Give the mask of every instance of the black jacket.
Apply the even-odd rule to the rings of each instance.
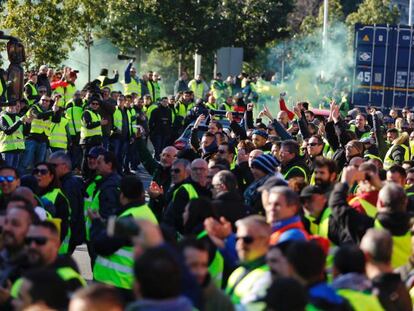
[[[218,194],[216,198],[212,202],[215,211],[219,217],[224,217],[230,222],[234,224],[237,220],[247,216],[247,207],[244,206],[243,198],[238,192],[234,191],[235,192],[225,192]]]
[[[120,193],[119,184],[120,186],[121,177],[116,173],[112,173],[103,177],[99,182],[97,186],[98,191],[100,191],[99,196],[99,213],[102,218],[106,219],[110,216],[117,214],[120,208],[119,197]]]
[[[291,178],[296,177],[306,177],[309,182],[310,176],[308,168],[308,167],[304,158],[299,156],[293,159],[286,164],[281,166],[281,172],[285,179],[288,180]],[[305,172],[306,176],[303,175],[303,171],[297,168],[292,168],[295,166],[301,167]]]
[[[368,229],[374,226],[375,219],[360,213],[348,205],[347,196],[349,188],[346,183],[338,183],[335,186],[330,196],[328,205],[333,209],[329,223],[330,231],[330,239],[335,243],[351,242],[355,244],[359,244],[363,236]],[[391,213],[378,213],[376,217],[384,228],[390,231],[393,236],[403,236],[409,229],[409,217],[407,213],[395,212]]]
[[[172,126],[172,112],[170,108],[168,107],[164,107],[160,104],[158,107],[154,109],[151,115],[151,117],[149,121],[149,125],[150,135],[163,135],[168,136],[171,134]]]
[[[163,223],[174,228],[179,232],[182,232],[183,228],[183,220],[182,215],[185,209],[185,207],[190,200],[187,192],[184,188],[180,188],[182,189],[177,190],[175,197],[171,201],[168,206],[164,214]],[[199,197],[211,198],[211,192],[206,188],[201,186],[190,178],[183,183],[188,183],[192,185],[196,191]]]
[[[373,290],[379,298],[381,304],[385,310],[390,311],[412,311],[412,306],[411,299],[407,289],[405,285],[402,281],[400,275],[396,273],[384,273],[372,279]]]
[[[83,243],[85,234],[84,211],[84,184],[83,180],[79,177],[76,176],[71,172],[61,177],[62,189],[70,203],[71,211],[71,223],[70,221],[71,235],[70,246],[74,247]]]

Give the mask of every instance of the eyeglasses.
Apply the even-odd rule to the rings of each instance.
[[[319,143],[308,143],[307,146],[309,146],[314,147],[319,145]]]
[[[32,175],[36,175],[40,174],[41,175],[45,175],[49,173],[49,170],[47,169],[36,169],[38,168],[34,169],[32,172]]]
[[[47,237],[37,236],[39,237],[26,237],[25,240],[25,244],[27,245],[31,245],[33,242],[38,245],[41,246],[45,245],[47,243],[48,239]]]
[[[11,182],[13,182],[16,178],[13,176],[0,176],[0,183],[6,182],[6,181],[10,183]]]
[[[99,103],[97,102],[92,102],[91,105],[99,105]]]
[[[177,174],[181,172],[181,170],[177,168],[175,169],[171,169],[171,172]]]
[[[241,240],[244,242],[242,243],[249,244],[250,244],[254,242],[254,238],[251,236],[245,236],[241,237],[237,236],[236,239],[236,241]]]

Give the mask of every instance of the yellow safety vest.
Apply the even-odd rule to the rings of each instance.
[[[222,279],[224,267],[224,259],[219,250],[216,250],[213,260],[211,262],[208,267],[208,271],[210,274],[213,281],[218,288],[221,288],[222,284]],[[197,235],[197,239],[199,240],[209,235],[206,230],[203,230],[200,234]]]
[[[190,200],[194,200],[199,198],[198,194],[193,185],[188,183],[184,183],[186,184],[183,184],[179,187],[173,192],[172,201],[174,201],[177,193],[179,190],[183,189],[187,192],[189,199]]]
[[[258,279],[262,278],[266,273],[269,273],[269,268],[267,265],[263,265],[249,272],[246,271],[246,268],[242,267],[237,268],[230,276],[228,280],[227,286],[225,291],[227,295],[229,295],[232,303],[235,305],[239,305],[244,297],[248,295],[254,286]],[[259,307],[264,307],[264,302],[259,301],[253,304],[255,306],[254,310],[262,310],[264,309]]]
[[[155,105],[157,104],[151,103],[151,105],[147,106],[144,107],[144,110],[146,114],[148,121],[149,121],[152,115],[152,112],[159,106]]]
[[[11,151],[24,150],[25,148],[25,142],[23,132],[23,125],[20,125],[17,129],[16,131],[11,134],[7,135],[2,131],[0,131],[0,152],[6,152]],[[3,117],[9,127],[13,125],[14,123],[11,118],[10,116],[5,113],[0,115],[0,117]]]
[[[358,201],[360,203],[364,210],[367,215],[372,218],[375,218],[378,212],[376,206],[365,200],[359,197],[354,197],[348,202],[351,206],[353,203]]]
[[[204,87],[205,87],[203,82],[197,84],[195,80],[193,80],[189,82],[189,86],[190,90],[194,92],[194,95],[196,99],[203,99],[204,91]]]
[[[114,127],[118,129],[120,131],[122,131],[123,120],[122,116],[122,112],[119,107],[116,107],[116,108],[113,114],[113,123]]]
[[[38,95],[38,91],[36,87],[30,82],[28,82],[25,84],[25,88],[26,86],[30,86],[30,87],[32,91],[32,96],[36,96]],[[28,99],[28,93],[27,95],[25,91],[24,96],[27,101],[28,101],[28,105],[31,106],[34,104],[35,100],[33,99]]]
[[[72,136],[76,135],[81,131],[82,121],[83,108],[78,106],[74,105],[66,109],[65,116],[68,121],[69,134]]]
[[[96,281],[120,288],[128,289],[132,289],[133,283],[133,266],[134,262],[133,253],[133,247],[129,246],[123,246],[110,256],[97,256],[93,269],[93,276]],[[149,207],[145,204],[140,206],[130,208],[123,212],[118,218],[129,216],[131,216],[136,219],[144,219],[150,221],[155,224],[158,224],[155,216]]]
[[[67,135],[66,127],[68,123],[68,121],[66,118],[62,117],[59,123],[53,123],[53,121],[50,125],[50,130],[49,143],[50,147],[63,149],[66,150],[68,142]]]
[[[94,199],[99,193],[99,191],[96,195],[95,192],[97,188],[97,182],[98,182],[102,179],[102,175],[97,175],[91,183],[87,186],[86,191],[85,191],[87,196],[84,199],[84,214],[86,234],[86,240],[89,241],[90,239],[90,235],[91,221],[89,217],[88,216],[88,210],[90,209],[95,210],[99,210],[99,197],[98,200],[98,204],[93,204]]]
[[[49,137],[50,135],[50,126],[49,121],[50,123],[50,117],[48,120],[44,120],[36,118],[32,120],[31,125],[30,133],[37,134],[44,134]],[[41,113],[43,110],[36,104],[34,104],[31,109],[34,109]],[[27,113],[27,115],[30,115],[30,109]]]
[[[69,83],[68,84],[64,90],[64,99],[65,103],[71,100],[76,92],[77,89],[76,86]]]
[[[382,311],[384,310],[377,296],[370,294],[349,289],[340,289],[336,291],[339,295],[347,299],[350,303],[355,311]]]
[[[141,97],[142,95],[142,87],[140,82],[138,80],[138,82],[133,78],[131,76],[131,80],[130,83],[123,83],[124,89],[124,94],[127,95],[131,95],[132,93],[136,93],[138,97]]]
[[[86,128],[86,124],[84,124],[83,117],[82,118],[81,125],[82,123],[81,130],[81,139],[84,139],[89,137],[98,136],[102,136],[102,128],[100,124],[96,127],[92,129],[90,129]],[[100,122],[101,120],[101,116],[93,111],[91,110],[85,110],[83,113],[83,114],[88,113],[91,115],[92,121],[93,122]]]
[[[69,216],[68,223],[70,223],[71,213],[71,209],[69,201],[63,192],[58,188],[54,188],[53,190],[49,192],[42,196],[42,198],[49,200],[52,204],[56,206],[56,199],[59,194],[66,200],[67,205],[69,209]],[[71,231],[70,226],[68,226],[68,230],[66,235],[62,242],[61,241],[61,245],[59,249],[59,254],[67,254],[69,246],[69,243],[71,235]]]
[[[394,269],[406,264],[409,260],[412,251],[411,240],[411,234],[408,230],[407,233],[401,236],[392,236],[393,242],[393,247],[391,263]],[[377,218],[374,223],[374,227],[378,229],[385,229]]]
[[[409,148],[405,145],[403,144],[399,144],[401,145],[394,145],[388,149],[384,159],[384,169],[387,170],[391,168],[394,164],[394,160],[392,159],[391,158],[392,152],[393,152],[395,147],[397,146],[401,146],[405,150],[404,155],[404,161],[409,161],[410,159],[410,152]]]

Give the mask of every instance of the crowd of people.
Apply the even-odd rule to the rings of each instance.
[[[283,94],[273,102],[279,113],[258,104],[254,84],[246,73],[223,80],[220,73],[208,85],[199,74],[190,82],[185,71],[175,84],[174,93],[167,97],[158,73],[150,72],[139,77],[131,60],[125,69],[122,92],[114,90],[120,74],[108,77],[108,69],[102,69],[99,77],[81,88],[76,83],[78,72],[70,68],[55,72],[45,65],[27,74],[24,98],[0,113],[0,151],[2,156],[0,170],[0,310],[67,310],[71,311],[138,310],[273,310],[277,311],[322,310],[412,310],[414,298],[414,259],[411,234],[414,222],[414,113],[408,107],[400,111],[392,110],[387,114],[372,107],[348,109],[334,102],[322,113],[307,102],[296,103],[289,109]],[[76,248],[84,243],[88,250],[93,279],[85,281],[72,257]],[[152,180],[147,187],[139,177],[147,172]]]

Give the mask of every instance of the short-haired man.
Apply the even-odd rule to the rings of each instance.
[[[281,147],[279,153],[281,164],[281,172],[285,179],[288,180],[294,177],[301,177],[307,182],[309,177],[307,176],[309,175],[307,166],[303,158],[300,157],[299,149],[299,145],[296,141],[292,140],[287,140],[282,142]]]
[[[269,247],[269,241],[271,228],[263,216],[253,215],[240,220],[236,222],[237,229],[236,240],[236,250],[241,263],[241,266],[234,271],[230,276],[227,283],[226,292],[230,297],[233,304],[238,308],[259,308],[264,305],[263,300],[267,289],[271,283],[271,276],[265,257]]]

